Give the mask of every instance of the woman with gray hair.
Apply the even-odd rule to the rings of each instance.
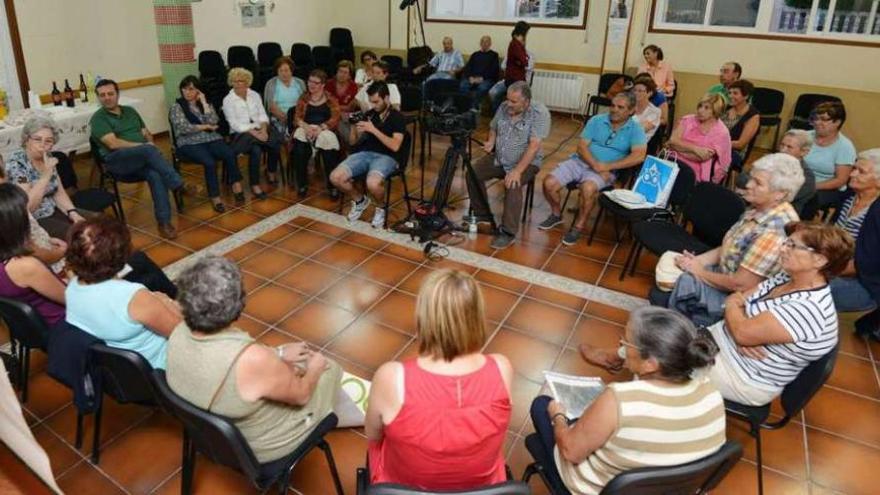
[[[858,242],[869,211],[880,196],[880,147],[860,152],[848,182],[851,193],[845,197],[833,223],[847,232]],[[832,294],[837,310],[843,312],[868,311],[876,308],[880,293],[873,295],[861,278],[868,279],[869,267],[861,266],[858,271],[855,258],[847,266],[841,274],[830,282]],[[865,250],[875,256],[880,246],[874,245]]]
[[[638,378],[631,381],[610,383],[575,422],[570,423],[571,412],[547,396],[540,396],[532,402],[531,417],[542,444],[544,473],[554,486],[564,486],[573,494],[595,494],[601,492],[605,484],[619,473],[637,468],[676,465],[702,458],[717,451],[726,441],[725,412],[721,394],[704,370],[714,363],[718,348],[707,332],[698,330],[683,316],[664,308],[642,307],[632,312],[616,352],[611,352],[606,367],[625,368]]]
[[[754,162],[743,197],[748,205],[746,211],[726,234],[721,246],[698,255],[687,251],[676,258],[676,265],[685,272],[679,277],[667,301],[652,299],[653,304],[665,305],[686,315],[699,325],[709,326],[722,318],[724,298],[731,292],[748,290],[781,271],[779,253],[785,237],[784,226],[799,219],[790,202],[803,184],[804,178],[800,161],[782,152],[765,156]]]
[[[11,155],[5,165],[6,176],[10,182],[22,188],[28,194],[28,209],[47,232],[54,238],[64,239],[68,230],[73,224],[85,220],[77,210],[64,188],[56,168],[59,162],[58,158],[51,155],[52,149],[58,140],[58,130],[53,120],[48,117],[36,115],[25,121],[22,132],[22,148]]]
[[[321,419],[331,412],[339,392],[342,372],[338,364],[313,351],[303,342],[287,344],[272,348],[259,343],[247,333],[233,326],[244,307],[245,293],[239,268],[233,262],[221,257],[209,256],[200,260],[183,272],[178,279],[178,299],[185,321],[176,327],[168,341],[166,374],[169,385],[174,392],[198,407],[232,419],[243,435],[260,463],[271,462],[287,455],[297,448]]]

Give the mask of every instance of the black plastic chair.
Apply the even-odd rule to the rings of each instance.
[[[220,52],[210,50],[200,51],[198,58],[198,68],[201,79],[213,78],[226,79],[226,66],[224,61]]]
[[[614,184],[609,185],[602,189],[599,193],[613,190],[617,186],[625,188],[631,187],[635,179],[636,173],[639,169],[638,165],[624,169],[620,169]],[[572,193],[579,190],[581,183],[573,181],[565,184],[566,194],[561,205],[560,210],[564,214],[567,205]],[[569,228],[573,228],[577,219],[577,215],[574,215]],[[531,193],[533,196],[534,192],[532,189]]]
[[[331,78],[335,71],[335,64],[332,47],[326,46],[314,46],[312,49],[312,60],[314,68],[324,70]]]
[[[89,349],[89,354],[87,360],[92,370],[92,376],[100,381],[99,389],[103,391],[102,395],[97,398],[97,407],[95,411],[93,443],[91,459],[93,464],[98,464],[100,455],[100,435],[103,405],[103,394],[109,395],[120,404],[132,403],[147,406],[159,406],[158,390],[155,380],[154,370],[144,357],[134,351],[112,347],[102,344],[93,344]]]
[[[781,125],[781,113],[784,105],[785,97],[785,93],[777,89],[762,87],[755,87],[752,96],[752,103],[760,114],[760,127],[775,127],[772,149],[775,149],[778,141],[778,136]]]
[[[293,43],[291,47],[291,57],[296,65],[310,68],[313,64],[311,46],[305,43]]]
[[[191,495],[197,452],[201,452],[205,457],[218,464],[230,467],[243,473],[259,490],[266,491],[277,482],[281,494],[287,493],[292,471],[298,462],[315,447],[320,448],[325,454],[338,495],[344,493],[330,446],[324,438],[338,423],[338,417],[332,413],[325,417],[294,451],[278,460],[262,464],[258,462],[252,450],[238,428],[228,419],[194,406],[171,390],[162,371],[156,371],[155,382],[159,391],[159,398],[165,408],[182,423],[184,428],[181,491],[182,495]]]
[[[434,55],[433,50],[428,46],[416,46],[408,48],[406,56],[406,67],[402,69],[400,76],[401,82],[408,82],[414,84],[421,84],[430,73],[427,71],[422,71],[418,74],[413,73],[414,69],[428,63]]]
[[[254,75],[260,79],[257,86],[261,94],[265,86],[266,82],[274,76],[275,72],[273,68],[276,60],[283,56],[281,45],[275,42],[261,42],[257,48],[257,56],[258,70],[259,74]]]
[[[586,120],[589,120],[590,116],[595,115],[598,111],[600,106],[611,106],[611,98],[607,97],[607,92],[618,79],[624,78],[626,88],[632,85],[633,77],[620,73],[605,73],[600,76],[597,90],[597,94],[590,96],[587,107],[588,107]]]
[[[599,208],[588,238],[588,245],[591,245],[602,217],[605,213],[609,213],[613,218],[615,231],[615,241],[620,242],[619,220],[625,222],[625,227],[630,228],[633,223],[651,218],[664,217],[670,218],[686,203],[696,182],[694,171],[688,165],[679,165],[679,172],[670,194],[669,200],[666,208],[652,208],[630,209],[623,207],[603,194],[599,194],[597,203]]]
[[[102,187],[93,187],[79,188],[79,181],[74,167],[70,163],[70,159],[64,152],[54,151],[50,153],[59,160],[59,170],[64,159],[69,165],[69,178],[74,181],[69,184],[65,184],[65,187],[73,187],[77,190],[71,195],[71,200],[77,208],[93,212],[104,212],[107,208],[111,208],[115,216],[119,219],[121,214],[117,206],[114,195]]]
[[[788,123],[788,129],[799,129],[810,130],[814,128],[811,122],[811,115],[814,109],[818,104],[831,101],[840,102],[840,98],[831,95],[806,93],[800,95],[796,101],[792,117]]]
[[[412,198],[410,196],[406,176],[406,170],[409,164],[410,152],[412,145],[412,134],[408,131],[404,133],[404,138],[400,148],[395,154],[395,158],[399,166],[385,179],[384,184],[385,191],[384,198],[383,207],[385,214],[385,220],[383,228],[387,229],[388,225],[388,212],[390,205],[391,184],[392,178],[399,177],[402,183],[404,191],[403,198],[407,208],[407,217],[411,215],[412,211],[410,202]],[[338,207],[338,211],[341,215],[343,208],[345,199],[344,195],[340,194]],[[365,181],[367,173],[357,176],[352,179],[356,181]]]
[[[762,452],[761,437],[761,430],[773,430],[781,428],[788,424],[806,405],[822,387],[828,379],[833,371],[839,348],[839,342],[834,348],[821,358],[811,363],[799,373],[797,377],[782,390],[780,401],[785,416],[777,420],[768,422],[771,407],[769,403],[762,406],[749,406],[731,401],[725,400],[725,407],[729,416],[749,423],[750,427],[749,434],[756,440],[756,453],[758,493],[763,494]]]
[[[339,27],[335,27],[330,30],[329,43],[333,51],[334,59],[337,63],[342,60],[348,60],[354,62],[354,45],[351,31],[347,28]]]
[[[403,58],[399,56],[393,55],[383,55],[379,58],[388,64],[389,68],[389,77],[396,82],[404,70]]]
[[[275,42],[261,42],[257,48],[257,61],[260,67],[267,67],[271,68],[273,66],[277,59],[283,56],[283,52],[280,44]]]
[[[614,477],[601,491],[599,495],[659,495],[678,494],[699,495],[704,494],[717,487],[727,474],[736,464],[742,456],[742,447],[737,441],[727,441],[718,451],[701,459],[676,466],[639,468],[623,472]],[[566,487],[553,484],[547,475],[544,465],[544,449],[536,432],[525,437],[525,445],[535,461],[526,468],[522,480],[527,482],[534,474],[538,474],[552,495],[571,495]]]
[[[42,316],[28,304],[12,299],[0,297],[0,317],[5,323],[9,330],[13,348],[13,354],[16,358],[19,369],[14,371],[17,378],[17,387],[21,392],[21,404],[26,403],[28,398],[28,387],[30,360],[30,351],[35,348],[47,351],[49,328]]]
[[[260,67],[255,56],[253,51],[250,46],[237,45],[229,47],[227,54],[227,60],[229,68],[244,68],[251,72],[252,78],[251,88],[261,93],[263,90],[261,83],[261,78]]]
[[[667,251],[682,252],[686,250],[698,254],[702,253],[721,245],[725,234],[740,218],[745,211],[745,205],[742,199],[734,192],[722,186],[711,183],[703,182],[696,185],[687,203],[683,208],[681,225],[669,221],[649,220],[636,222],[632,228],[633,242],[621,273],[621,280],[629,267],[629,274],[633,275],[643,248],[658,256]],[[686,228],[688,223],[692,228],[691,233]]]

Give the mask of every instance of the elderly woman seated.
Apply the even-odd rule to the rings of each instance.
[[[803,183],[803,173],[799,161],[789,155],[778,153],[765,156],[755,162],[743,197],[749,206],[738,222],[726,233],[721,246],[699,255],[686,252],[677,257],[676,263],[685,273],[679,277],[666,305],[683,313],[699,325],[707,326],[721,319],[724,299],[730,292],[747,290],[780,272],[779,251],[785,239],[784,227],[787,223],[798,220],[797,214],[789,203]],[[663,300],[652,303],[664,305]]]
[[[849,233],[858,244],[861,231],[870,210],[880,196],[880,147],[860,153],[849,179],[849,189],[853,192],[845,198],[835,220],[835,225]],[[858,258],[849,263],[843,273],[831,281],[831,290],[837,310],[844,312],[867,311],[877,308],[877,303],[875,298],[860,279]],[[880,256],[877,251],[880,246],[872,246],[873,256]]]
[[[455,490],[473,488],[502,482],[506,480],[503,450],[511,413],[510,386],[513,375],[511,364],[503,355],[481,353],[487,337],[483,299],[479,288],[471,276],[452,270],[440,270],[431,274],[422,285],[416,305],[417,334],[419,356],[402,362],[386,362],[375,372],[366,413],[365,432],[370,443],[368,459],[371,483],[392,482],[426,490]]]
[[[856,157],[856,147],[841,131],[847,116],[843,103],[830,101],[818,104],[813,111],[811,121],[814,127],[812,133],[813,145],[804,159],[805,164],[814,172],[816,178],[817,200],[815,208],[824,209],[839,205]],[[812,218],[814,211],[807,213],[804,218]]]
[[[107,217],[98,217],[78,223],[71,229],[66,257],[70,280],[65,292],[67,307],[66,320],[70,323],[104,341],[107,345],[139,352],[154,368],[163,369],[165,365],[167,337],[181,320],[180,312],[175,302],[164,293],[150,291],[145,285],[124,279],[126,263],[131,253],[131,236],[126,226],[117,220]]]
[[[222,110],[229,124],[232,135],[231,147],[236,154],[247,154],[250,188],[254,197],[259,200],[265,199],[267,195],[260,186],[260,168],[263,151],[267,153],[267,177],[270,185],[277,185],[277,171],[280,159],[280,150],[283,137],[276,129],[275,125],[270,125],[269,119],[259,94],[250,88],[254,75],[245,68],[232,68],[228,74],[228,83],[232,88],[223,100]]]
[[[261,464],[279,459],[295,450],[324,416],[330,413],[340,388],[341,368],[318,352],[311,351],[304,343],[287,344],[273,349],[257,343],[250,335],[234,326],[245,304],[245,295],[240,271],[234,263],[222,257],[210,256],[200,260],[183,272],[177,280],[180,288],[179,301],[184,320],[174,330],[169,340],[166,375],[170,389],[196,406],[231,419],[241,432]]]
[[[718,349],[706,332],[698,332],[694,325],[681,315],[664,308],[642,307],[632,312],[612,363],[620,368],[624,365],[639,379],[626,382],[611,383],[573,424],[562,405],[546,396],[537,397],[531,405],[532,420],[544,449],[543,464],[545,473],[555,486],[563,485],[573,494],[597,494],[616,474],[636,468],[682,464],[710,455],[725,443],[725,412],[722,397],[702,369],[712,364]]]
[[[61,183],[56,168],[60,160],[50,154],[59,137],[59,132],[53,120],[49,117],[33,116],[26,121],[22,130],[22,148],[11,155],[5,165],[5,171],[9,181],[25,190],[28,196],[28,209],[42,226],[55,238],[65,238],[68,230],[73,223],[83,221],[84,217],[77,210]]]
[[[698,181],[720,183],[724,178],[731,161],[731,142],[729,130],[720,119],[725,106],[723,98],[717,94],[707,94],[699,100],[696,113],[682,117],[674,128],[667,145],[673,151],[677,153],[677,161],[692,168]]]
[[[786,226],[787,238],[780,249],[783,272],[749,290],[735,292],[726,299],[724,318],[708,328],[720,350],[709,376],[724,398],[748,405],[763,405],[772,401],[810,362],[820,359],[834,348],[838,340],[838,318],[828,282],[846,267],[853,254],[853,241],[842,229],[824,224],[794,222]],[[624,362],[612,351],[586,347],[582,353],[589,362],[612,369],[619,369]]]

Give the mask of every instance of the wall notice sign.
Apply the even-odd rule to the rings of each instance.
[[[239,3],[242,22],[242,26],[247,28],[260,27],[266,27],[266,6],[264,1],[260,0],[255,2],[251,1]]]

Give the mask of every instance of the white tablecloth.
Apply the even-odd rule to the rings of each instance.
[[[91,117],[99,107],[99,103],[93,102],[85,104],[79,103],[73,109],[65,106],[57,107],[53,105],[45,106],[41,109],[47,111],[53,118],[59,130],[59,139],[53,149],[67,153],[74,151],[81,152],[88,151],[89,147],[90,126],[89,122]],[[5,161],[9,155],[21,148],[21,137],[23,125],[9,126],[3,120],[0,124],[0,155]],[[136,107],[142,100],[121,96],[119,104]]]

